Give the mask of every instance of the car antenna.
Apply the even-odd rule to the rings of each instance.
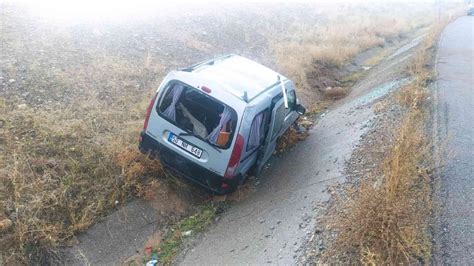
[[[248,95],[247,91],[244,91],[244,94],[242,99],[247,103],[248,103]]]

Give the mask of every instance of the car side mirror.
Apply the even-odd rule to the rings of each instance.
[[[304,115],[306,111],[305,107],[300,104],[297,104],[295,110],[299,115]]]

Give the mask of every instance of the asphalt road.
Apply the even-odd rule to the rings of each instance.
[[[437,86],[436,117],[438,128],[438,138],[447,143],[447,148],[442,153],[445,166],[441,172],[440,181],[440,193],[441,209],[438,217],[440,224],[435,235],[435,243],[437,247],[434,256],[437,263],[452,265],[468,265],[474,263],[474,84],[474,17],[465,16],[458,19],[446,27],[441,37],[436,63],[438,74]]]

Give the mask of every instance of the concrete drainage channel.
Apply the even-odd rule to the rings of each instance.
[[[396,51],[397,55],[369,70],[366,76],[355,85],[352,92],[337,105],[318,118],[314,127],[310,132],[310,136],[290,151],[273,160],[272,166],[261,176],[258,191],[243,201],[236,204],[223,215],[218,223],[213,225],[208,231],[192,241],[177,259],[176,263],[186,265],[207,264],[211,262],[217,264],[293,264],[302,261],[305,246],[313,234],[316,218],[314,214],[320,204],[327,200],[329,195],[325,191],[326,186],[344,181],[344,172],[345,163],[350,157],[353,150],[358,144],[361,136],[371,128],[370,122],[375,115],[371,107],[385,96],[409,82],[404,73],[407,64],[416,45],[411,45],[410,48]]]
[[[365,95],[353,101],[352,104],[354,106],[360,106],[369,104],[379,99],[392,92],[409,83],[411,79],[407,78],[402,79],[389,81],[377,87],[376,87],[371,91]]]
[[[314,231],[315,219],[314,215],[317,204],[328,199],[328,195],[325,191],[326,186],[344,181],[343,169],[353,150],[357,145],[362,135],[370,129],[370,121],[374,116],[372,109],[373,104],[410,81],[403,77],[404,68],[413,51],[414,45],[383,61],[378,65],[368,70],[364,78],[355,84],[351,93],[323,115],[318,118],[307,139],[285,153],[272,160],[272,166],[265,170],[259,178],[258,190],[245,199],[232,205],[206,232],[187,241],[184,250],[176,259],[176,263],[185,265],[218,264],[294,264],[302,257],[304,246]],[[128,204],[121,210],[112,214],[77,238],[79,243],[68,250],[69,264],[114,264],[122,262],[142,249],[144,244],[153,234],[156,229],[157,213],[146,201],[135,201]]]
[[[219,222],[188,246],[190,247],[178,258],[178,263],[185,265],[205,264],[211,262],[218,264],[294,264],[303,254],[304,246],[313,233],[315,222],[314,211],[318,203],[328,199],[328,195],[323,189],[328,185],[344,181],[343,169],[346,161],[350,158],[352,150],[358,145],[361,136],[370,129],[368,125],[373,117],[372,104],[385,95],[379,92],[378,97],[372,96],[354,100],[329,111],[317,120],[317,124],[310,132],[310,136],[292,150],[275,159],[272,166],[261,176],[258,191],[242,202],[238,203],[223,215]],[[390,83],[393,91],[403,83]],[[392,90],[382,89],[385,94]]]

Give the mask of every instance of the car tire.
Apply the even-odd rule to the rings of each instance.
[[[229,188],[225,190],[219,189],[215,190],[211,190],[214,191],[212,192],[218,195],[225,195],[230,194],[236,191],[242,183],[243,177],[244,176],[240,174],[231,179],[227,179],[225,183],[229,184]]]

